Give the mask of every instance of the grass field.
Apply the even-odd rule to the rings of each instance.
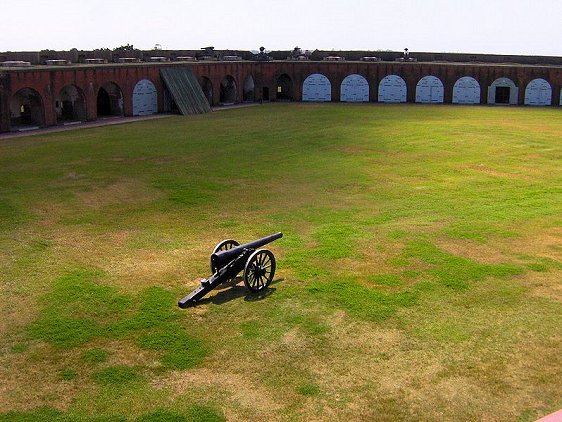
[[[0,421],[59,420],[219,421],[324,420],[444,420],[529,421],[562,408],[562,113],[557,109],[428,106],[273,104],[186,118],[180,117],[1,141],[0,155]],[[270,245],[277,258],[277,275],[266,294],[249,296],[242,283],[215,290],[197,307],[180,311],[175,303],[208,275],[209,253],[218,241],[229,237],[244,242],[282,230],[285,237]]]

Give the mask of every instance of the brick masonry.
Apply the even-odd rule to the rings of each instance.
[[[87,120],[95,120],[97,116],[97,95],[100,87],[111,81],[121,88],[124,100],[123,109],[125,116],[132,115],[133,106],[132,101],[133,90],[137,82],[143,79],[151,80],[158,92],[158,112],[168,111],[170,106],[165,99],[163,82],[160,77],[160,68],[167,66],[189,66],[200,80],[208,78],[213,86],[212,106],[220,103],[220,83],[228,74],[234,79],[237,87],[237,101],[242,102],[244,81],[251,75],[255,85],[255,101],[261,101],[264,87],[268,88],[270,100],[275,101],[277,79],[285,73],[292,79],[293,100],[298,101],[302,98],[302,85],[307,76],[314,73],[321,73],[331,81],[332,101],[339,101],[341,81],[350,74],[359,74],[366,78],[370,85],[369,101],[377,102],[379,82],[387,75],[397,75],[403,78],[407,86],[407,102],[415,102],[416,85],[423,76],[432,75],[438,77],[444,85],[444,103],[451,103],[454,83],[462,76],[471,76],[479,82],[481,89],[481,103],[486,104],[488,88],[496,78],[505,77],[511,79],[519,88],[518,105],[524,104],[525,88],[532,79],[541,78],[547,80],[552,88],[552,105],[559,105],[562,85],[562,67],[555,65],[548,66],[457,63],[413,62],[409,63],[393,62],[333,62],[293,61],[245,62],[160,63],[148,63],[117,65],[82,65],[63,67],[34,67],[23,69],[0,69],[0,132],[10,130],[10,99],[21,89],[30,88],[36,91],[41,98],[44,126],[52,126],[58,124],[54,100],[65,86],[74,85],[85,99]]]

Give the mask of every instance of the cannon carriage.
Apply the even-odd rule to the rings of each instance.
[[[226,239],[216,245],[210,257],[210,269],[212,274],[209,278],[202,280],[200,285],[193,291],[178,302],[179,308],[186,308],[193,305],[210,291],[222,284],[233,280],[243,270],[243,280],[245,285],[251,293],[257,293],[266,289],[273,279],[275,273],[276,265],[274,254],[269,249],[258,249],[284,236],[279,232],[242,245],[232,239]]]

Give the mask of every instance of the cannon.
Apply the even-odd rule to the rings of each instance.
[[[210,269],[212,274],[208,279],[203,279],[198,287],[178,302],[179,308],[186,308],[194,305],[209,292],[221,284],[231,281],[242,271],[244,284],[250,292],[255,293],[265,290],[271,282],[275,274],[276,262],[273,253],[268,249],[258,249],[282,237],[283,233],[279,232],[242,245],[232,239],[226,239],[217,244],[210,257]]]

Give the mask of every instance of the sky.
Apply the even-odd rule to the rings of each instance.
[[[23,51],[113,48],[127,44],[142,49],[151,49],[157,44],[168,50],[192,49],[213,45],[216,49],[257,50],[261,45],[270,50],[291,50],[296,46],[311,50],[378,50],[452,52],[562,56],[562,0],[350,0],[229,0],[194,1],[190,0],[0,0],[0,51]]]

